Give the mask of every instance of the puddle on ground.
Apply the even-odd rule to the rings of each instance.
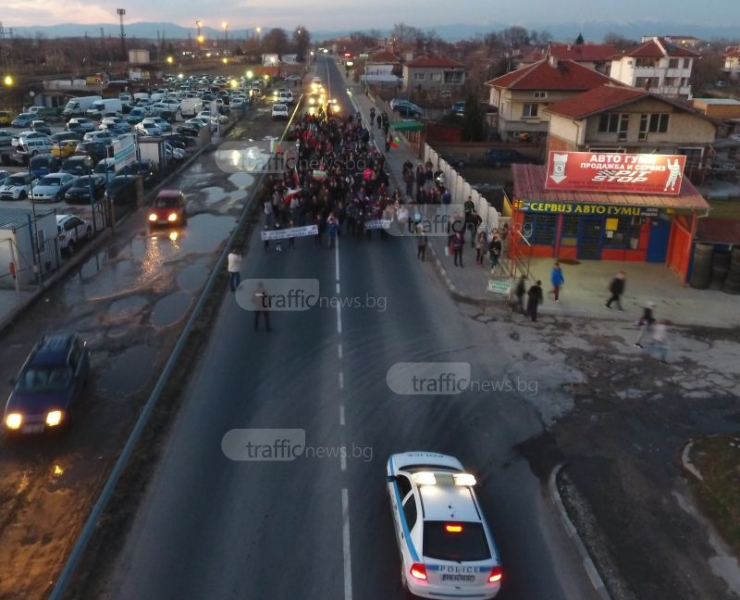
[[[87,277],[76,277],[69,280],[63,285],[60,296],[63,302],[68,306],[85,299],[96,300],[120,294],[136,287],[140,272],[138,265],[128,259],[107,264],[105,269],[95,270]]]
[[[219,187],[214,187],[210,187],[202,188],[201,192],[203,192],[206,196],[205,201],[205,205],[209,207],[217,203],[228,199],[229,195],[223,188]]]
[[[145,308],[148,304],[147,299],[142,296],[134,295],[114,301],[108,308],[108,316],[115,318],[131,318]]]
[[[156,302],[151,315],[151,321],[153,325],[160,327],[166,327],[178,321],[187,311],[193,300],[193,295],[185,291],[178,291],[167,296]]]
[[[178,241],[181,229],[175,228],[170,229],[164,228],[158,228],[143,232],[131,241],[130,248],[131,254],[133,258],[140,259],[144,263],[149,263],[153,266],[162,264],[177,255],[181,250]]]
[[[153,373],[154,365],[157,355],[157,350],[148,346],[135,346],[128,349],[112,360],[109,368],[103,370],[98,374],[97,381],[99,387],[110,395],[123,396],[135,393],[145,385]]]
[[[237,223],[233,217],[207,214],[200,214],[188,218],[187,226],[182,229],[178,242],[185,253],[193,253],[204,254],[214,252],[228,236]]]
[[[177,272],[177,284],[184,290],[193,292],[199,290],[204,284],[210,272],[203,259],[194,264],[184,267]]]
[[[237,172],[229,176],[229,181],[234,185],[239,188],[247,188],[253,185],[255,180],[253,175],[245,172]]]

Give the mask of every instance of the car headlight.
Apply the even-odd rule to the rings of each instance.
[[[149,221],[151,221],[153,222],[157,220],[157,216],[156,213],[151,213],[149,216]]]
[[[46,421],[47,426],[56,426],[60,424],[62,420],[62,411],[58,410],[51,411],[47,414]]]
[[[18,413],[10,413],[6,418],[6,426],[10,429],[19,429],[22,423],[22,415]]]
[[[177,221],[178,217],[177,213],[170,213],[168,217],[168,221],[173,222]]]

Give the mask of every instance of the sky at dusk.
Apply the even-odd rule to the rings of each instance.
[[[529,0],[525,2],[491,2],[487,0],[424,1],[418,0],[375,0],[371,2],[338,0],[314,0],[309,2],[294,0],[223,0],[208,2],[193,0],[167,0],[155,2],[148,0],[66,0],[59,2],[44,0],[4,0],[0,18],[5,27],[53,25],[63,23],[117,23],[116,8],[126,8],[126,22],[169,22],[193,28],[197,19],[209,27],[220,28],[222,22],[228,21],[230,30],[278,27],[290,29],[303,24],[309,31],[336,30],[391,29],[396,22],[429,30],[443,24],[466,24],[491,25],[492,29],[512,25],[541,28],[549,24],[593,21],[616,22],[652,21],[685,24],[688,34],[691,25],[740,25],[740,3],[736,0],[712,0],[706,3],[695,0],[674,0],[670,2],[654,0],[620,0],[611,4],[592,0]]]

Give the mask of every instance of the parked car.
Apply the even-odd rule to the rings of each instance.
[[[95,201],[101,200],[104,196],[106,184],[105,177],[98,174],[86,175],[79,177],[66,193],[65,200],[68,204],[90,204]]]
[[[150,122],[148,123],[142,122],[136,124],[135,130],[139,135],[149,137],[155,137],[160,136],[162,132],[158,126]]]
[[[116,134],[110,131],[105,130],[103,131],[94,131],[86,133],[83,137],[83,142],[91,142],[93,141],[102,142],[109,145],[116,136]]]
[[[272,107],[272,119],[275,120],[283,119],[288,120],[290,117],[288,106],[285,104],[274,104]]]
[[[12,139],[15,134],[9,130],[5,129],[0,129],[0,147],[11,146]]]
[[[161,190],[158,194],[150,210],[149,219],[150,226],[163,225],[185,225],[187,221],[186,202],[184,194],[181,190],[171,190]]]
[[[55,173],[60,170],[62,161],[50,153],[34,155],[29,161],[28,170],[37,177],[43,177],[51,173]]]
[[[68,131],[63,131],[61,132],[53,133],[50,137],[53,143],[57,143],[61,141],[69,140],[82,141],[83,134],[82,132]]]
[[[71,156],[75,153],[77,146],[79,142],[75,139],[70,140],[64,140],[54,143],[51,149],[51,155],[61,158],[66,158]]]
[[[95,164],[92,158],[87,155],[73,155],[66,159],[62,166],[61,172],[70,173],[77,176],[87,175],[92,173]]]
[[[49,155],[53,146],[52,141],[47,137],[42,138],[35,138],[31,139],[25,138],[21,138],[19,145],[15,149],[14,159],[28,166],[31,160],[38,155]]]
[[[37,178],[31,172],[23,172],[19,173],[15,173],[6,178],[0,188],[0,200],[26,200],[31,194],[32,188]]]
[[[132,174],[126,174],[122,175],[117,175],[109,180],[106,192],[109,199],[115,204],[136,204],[136,182],[138,178]]]
[[[178,148],[170,144],[165,142],[163,145],[166,158],[169,160],[181,161],[186,158],[186,153],[184,149]]]
[[[31,195],[32,201],[37,202],[50,202],[55,203],[63,200],[68,189],[72,187],[77,178],[76,176],[69,173],[51,173],[41,178],[34,186]]]
[[[33,131],[40,132],[46,134],[50,136],[52,132],[51,131],[51,125],[42,120],[34,120],[31,124],[31,128]]]
[[[89,353],[86,343],[75,333],[56,333],[46,335],[35,345],[17,377],[13,381],[13,389],[6,403],[3,421],[5,432],[17,432],[23,434],[42,433],[48,429],[56,428],[70,421],[84,392],[90,371]]]
[[[108,177],[112,177],[116,174],[115,167],[115,158],[105,158],[98,162],[95,166],[93,172],[105,176],[107,172]]]
[[[159,116],[154,117],[145,117],[139,125],[144,126],[151,124],[158,128],[160,131],[160,133],[166,133],[171,131],[172,129],[171,125]]]
[[[488,149],[484,152],[483,159],[483,163],[490,166],[497,167],[509,166],[513,164],[535,164],[537,160],[512,149]]]
[[[7,178],[11,176],[11,173],[7,171],[1,170],[0,171],[0,187],[4,183]]]
[[[154,164],[152,160],[143,160],[141,161],[135,161],[123,168],[121,172],[122,175],[133,175],[142,177],[145,189],[153,186],[156,182],[156,176],[157,172]]]
[[[93,230],[90,223],[75,215],[63,215],[56,215],[60,253],[61,252],[70,255],[84,242],[91,240],[93,236]]]
[[[41,132],[36,132],[32,130],[27,130],[13,135],[11,139],[11,145],[13,148],[17,148],[21,145],[27,140],[35,140],[42,139],[51,141],[51,137],[46,134]]]
[[[13,119],[17,116],[15,112],[11,110],[0,110],[0,125],[7,126],[11,125]]]
[[[16,128],[20,128],[24,129],[30,127],[33,121],[37,119],[36,113],[30,113],[22,113],[16,116],[10,123],[11,127]]]
[[[418,106],[404,99],[395,99],[390,102],[391,109],[403,118],[421,118],[423,115],[423,110]]]
[[[129,125],[135,125],[141,121],[148,116],[148,112],[145,108],[141,107],[136,107],[131,110],[126,120]]]
[[[107,158],[109,153],[108,148],[108,144],[100,141],[91,141],[87,142],[81,142],[76,146],[75,154],[80,155],[85,155],[90,156],[94,164],[105,158]]]
[[[84,132],[89,132],[94,131],[96,127],[95,123],[91,120],[87,118],[81,117],[77,117],[69,120],[65,127],[69,131],[75,131],[80,130]]]

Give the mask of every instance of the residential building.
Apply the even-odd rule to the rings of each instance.
[[[421,56],[403,64],[402,79],[402,87],[404,92],[408,93],[434,90],[438,92],[445,92],[452,93],[464,86],[466,74],[465,65],[453,60],[438,56]]]
[[[498,112],[493,127],[504,140],[512,138],[522,133],[546,135],[548,130],[548,115],[542,112],[548,105],[609,83],[614,83],[610,78],[604,75],[570,60],[561,61],[552,56],[532,65],[511,72],[487,82],[486,85],[490,87],[489,102]]]
[[[401,58],[389,51],[383,50],[379,50],[374,52],[369,53],[364,65],[364,70],[365,74],[362,80],[371,83],[399,83],[399,77],[395,74],[401,71]]]
[[[553,57],[559,60],[571,60],[581,65],[608,76],[610,70],[612,57],[617,53],[614,44],[594,44],[590,43],[578,44],[550,43],[547,48],[543,50],[539,49],[532,52],[521,62],[525,64],[533,64],[549,57]]]
[[[614,56],[611,63],[610,76],[626,85],[669,97],[686,99],[691,96],[690,80],[694,62],[700,55],[694,51],[671,43],[664,38],[653,37],[638,45]]]
[[[729,79],[736,81],[740,78],[740,46],[739,46],[725,54],[725,62],[723,72],[726,73]]]
[[[549,115],[548,151],[623,152],[637,154],[687,155],[686,168],[695,170],[704,166],[715,139],[718,122],[680,102],[642,90],[609,84],[599,87],[550,105],[546,110]]]

